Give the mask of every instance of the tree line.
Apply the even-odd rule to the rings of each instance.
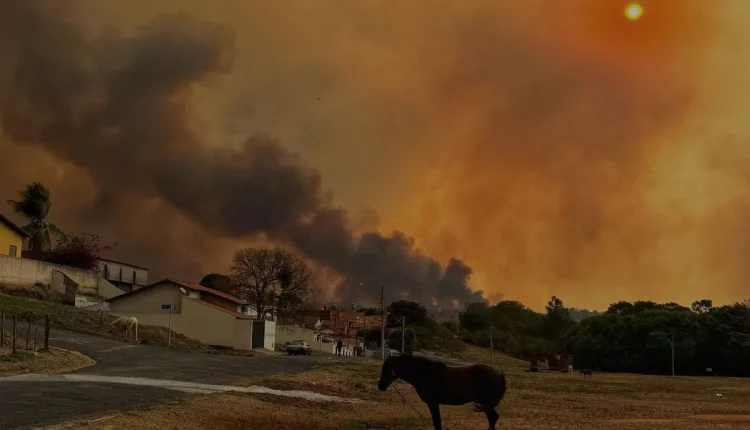
[[[386,343],[389,348],[400,351],[402,347],[402,338],[404,342],[404,351],[409,354],[416,350],[429,351],[437,351],[451,353],[461,352],[465,346],[457,336],[458,326],[448,321],[439,322],[434,316],[430,315],[426,307],[418,302],[406,300],[396,300],[386,307]],[[359,330],[358,337],[363,338],[370,347],[379,347],[381,339],[381,327],[369,327],[365,330]],[[360,309],[367,315],[382,315],[382,308],[370,308]],[[401,335],[405,325],[405,335]]]
[[[750,304],[750,300],[715,308],[710,300],[695,301],[690,308],[674,303],[659,304],[651,301],[619,302],[610,305],[606,312],[592,314],[577,321],[559,298],[554,297],[548,302],[544,313],[537,313],[518,302],[502,301],[493,306],[480,303],[471,304],[459,314],[461,339],[478,345],[489,346],[490,326],[493,332],[493,344],[498,350],[523,359],[558,353],[573,354],[576,367],[598,369],[602,371],[659,374],[671,374],[673,344],[676,374],[701,375],[750,376]]]

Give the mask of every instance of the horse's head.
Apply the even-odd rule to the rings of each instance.
[[[400,357],[390,357],[385,360],[383,364],[380,378],[378,383],[378,387],[380,391],[385,391],[395,380],[399,378],[397,374],[398,363],[397,362]]]

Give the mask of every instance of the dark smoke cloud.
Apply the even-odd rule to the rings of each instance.
[[[98,188],[92,218],[122,218],[123,210],[146,226],[156,241],[170,241],[167,224],[154,208],[150,219],[135,203],[163,199],[203,230],[222,237],[241,238],[262,237],[292,245],[319,264],[337,270],[345,279],[337,292],[341,299],[376,302],[383,284],[391,294],[445,307],[482,299],[482,295],[467,288],[472,269],[454,258],[445,269],[434,259],[418,251],[413,240],[398,231],[389,236],[371,232],[357,237],[350,227],[346,211],[333,205],[322,189],[320,173],[296,155],[284,149],[279,142],[263,134],[256,134],[234,147],[208,148],[197,129],[189,98],[194,87],[231,70],[233,54],[233,34],[224,28],[197,21],[185,14],[159,16],[130,35],[109,29],[93,39],[66,20],[60,3],[23,0],[1,0],[0,5],[0,76],[5,92],[0,112],[4,133],[16,143],[38,145],[86,172]],[[150,264],[182,258],[174,253]],[[132,196],[129,206],[121,200]],[[179,249],[179,243],[167,249]]]

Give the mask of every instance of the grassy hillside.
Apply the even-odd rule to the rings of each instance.
[[[102,319],[99,312],[82,309],[56,302],[4,294],[0,293],[0,311],[5,311],[6,321],[15,314],[21,323],[21,327],[26,327],[26,322],[38,317],[42,322],[45,314],[49,314],[51,325],[57,327],[79,332],[88,333],[105,337],[115,338],[112,323],[117,317],[105,313]],[[150,345],[161,346],[167,346],[168,329],[163,327],[144,325],[139,325],[139,339],[141,343]],[[195,340],[173,332],[172,337],[172,348],[215,353],[216,350]]]

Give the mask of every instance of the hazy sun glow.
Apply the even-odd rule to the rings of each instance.
[[[643,12],[643,8],[640,4],[636,3],[631,3],[626,6],[624,10],[626,18],[632,21],[638,20],[642,16]]]

